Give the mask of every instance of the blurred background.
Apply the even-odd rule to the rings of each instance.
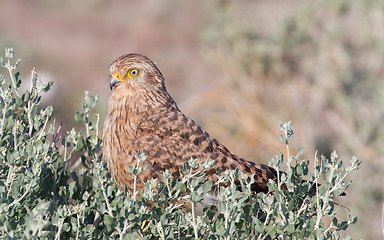
[[[235,153],[250,160],[266,163],[284,147],[279,142],[279,120],[292,121],[295,134],[292,144],[292,151],[303,145],[305,158],[313,161],[316,151],[327,156],[335,149],[347,165],[352,155],[357,155],[363,162],[361,169],[351,176],[352,184],[347,193],[347,197],[336,200],[350,208],[352,215],[358,216],[359,222],[346,231],[354,238],[382,239],[382,220],[384,179],[384,1],[376,0],[357,1],[335,0],[310,1],[296,0],[261,0],[249,1],[214,0],[210,1],[146,0],[119,1],[97,0],[72,1],[58,0],[16,0],[12,1],[0,1],[0,48],[15,47],[16,57],[22,59],[19,68],[23,80],[29,82],[30,72],[34,67],[43,81],[54,81],[54,88],[45,98],[45,103],[55,107],[55,118],[64,121],[64,128],[68,129],[75,125],[73,115],[81,106],[85,89],[99,96],[98,111],[103,122],[106,111],[106,102],[110,94],[108,74],[109,64],[120,55],[133,52],[142,53],[155,61],[165,77],[168,90],[184,113],[193,118],[209,132]]]

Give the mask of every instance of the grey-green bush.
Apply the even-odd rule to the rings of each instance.
[[[97,97],[86,93],[82,109],[75,114],[76,121],[84,123],[85,130],[79,131],[73,129],[64,134],[60,132],[61,124],[52,118],[53,107],[41,105],[43,93],[50,90],[52,83],[44,84],[32,71],[31,80],[31,88],[22,93],[19,87],[21,83],[20,75],[16,70],[19,60],[13,63],[14,49],[5,48],[5,58],[1,58],[1,64],[6,73],[0,76],[0,105],[0,239],[7,239],[198,239],[339,239],[341,233],[358,220],[349,214],[348,209],[336,204],[332,199],[345,192],[349,184],[344,179],[353,171],[359,169],[360,161],[354,156],[348,166],[344,168],[335,151],[329,159],[322,156],[311,171],[308,161],[300,159],[302,148],[296,156],[289,156],[289,140],[293,134],[290,122],[279,124],[283,134],[280,139],[287,145],[288,156],[279,155],[271,160],[270,164],[280,172],[284,171],[278,182],[270,182],[269,187],[273,193],[267,194],[252,194],[251,189],[252,179],[238,171],[227,171],[219,173],[219,182],[213,183],[206,179],[204,169],[214,163],[208,161],[200,166],[192,159],[184,164],[180,179],[173,179],[167,170],[164,174],[164,180],[153,179],[147,182],[140,197],[118,190],[101,158],[101,139],[99,133],[99,115],[91,112],[97,101]],[[193,206],[202,199],[203,195],[213,189],[217,190],[218,204],[207,209],[200,216],[194,212],[184,212],[180,206],[187,203]],[[141,163],[147,157],[139,151],[136,156],[137,166],[129,170],[136,176],[142,173]],[[73,170],[69,168],[69,161],[81,161],[80,167]],[[337,216],[338,211],[348,212],[347,219]],[[308,194],[309,189],[316,185],[316,193]],[[241,189],[236,186],[235,179],[240,179]],[[304,175],[310,181],[302,181]],[[323,179],[320,186],[319,179]]]

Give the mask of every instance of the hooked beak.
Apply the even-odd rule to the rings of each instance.
[[[115,72],[115,73],[112,74],[110,81],[110,89],[112,90],[113,87],[118,84],[122,82],[120,79],[121,79],[121,78],[119,74]]]

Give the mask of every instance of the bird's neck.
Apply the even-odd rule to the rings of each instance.
[[[180,111],[175,102],[167,92],[151,93],[143,93],[129,94],[124,94],[112,93],[112,94],[108,102],[108,115],[110,118],[117,119],[123,118],[124,119],[128,119],[127,121],[131,123],[136,122],[142,115],[147,113],[152,112],[157,109],[166,108],[170,110]]]

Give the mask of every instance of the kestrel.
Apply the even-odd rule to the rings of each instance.
[[[268,192],[267,184],[269,179],[276,180],[277,173],[274,169],[266,165],[253,162],[243,159],[229,151],[225,146],[220,143],[194,121],[183,114],[167,91],[162,73],[150,59],[140,54],[126,54],[115,60],[110,67],[110,87],[112,91],[108,104],[108,111],[103,130],[103,154],[108,164],[109,169],[118,186],[122,189],[126,184],[129,190],[133,193],[133,174],[128,173],[128,166],[136,166],[135,154],[140,150],[148,156],[142,164],[146,167],[143,173],[138,175],[137,188],[139,192],[143,187],[145,182],[152,178],[162,179],[163,172],[167,169],[171,171],[174,176],[178,175],[183,163],[193,158],[199,163],[209,160],[213,160],[215,165],[207,171],[207,176],[213,181],[217,180],[216,174],[219,169],[224,170],[228,169],[232,170],[237,169],[249,175],[254,174],[255,182],[251,188],[256,192]]]

